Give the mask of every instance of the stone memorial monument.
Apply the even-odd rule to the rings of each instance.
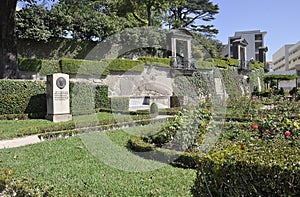
[[[186,69],[194,69],[194,66],[192,60],[191,44],[193,37],[191,33],[186,30],[172,30],[171,32],[167,34],[167,49],[170,57],[172,61],[172,67]]]
[[[54,122],[61,122],[68,121],[72,119],[72,115],[70,113],[70,108],[69,81],[69,75],[66,74],[56,73],[57,74],[47,75],[47,112],[46,119],[50,120]]]

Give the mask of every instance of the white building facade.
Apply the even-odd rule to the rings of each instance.
[[[225,49],[224,56],[228,57],[232,57],[234,56],[233,51],[233,43],[238,39],[244,39],[246,40],[248,44],[246,47],[246,60],[248,60],[252,59],[256,61],[260,61],[261,59],[259,54],[259,50],[265,47],[264,40],[265,35],[266,37],[267,32],[262,32],[259,30],[254,30],[252,31],[243,31],[235,32],[234,36],[228,38],[228,44]]]

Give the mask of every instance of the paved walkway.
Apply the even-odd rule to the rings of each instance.
[[[37,143],[42,142],[38,137],[38,135],[31,135],[33,136],[29,136],[18,138],[13,139],[9,140],[4,140],[0,141],[0,149],[9,148],[13,148],[23,146],[30,144],[34,144]]]

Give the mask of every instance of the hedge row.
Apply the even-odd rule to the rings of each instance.
[[[141,61],[134,60],[118,59],[111,59],[113,60],[108,59],[97,61],[84,60],[68,59],[64,58],[59,61],[59,62],[62,74],[63,73],[75,75],[77,74],[82,75],[97,75],[106,76],[110,74],[112,72],[126,72],[128,71],[143,72],[144,68],[144,63]]]
[[[28,116],[24,114],[27,114],[31,117],[41,118],[45,116],[47,111],[46,100],[46,82],[32,81],[8,80],[0,80],[0,90],[1,94],[0,99],[0,115],[9,114],[15,114],[11,117],[19,118],[21,114],[23,118]],[[70,83],[70,94],[71,98],[70,100],[72,109],[74,114],[85,113],[96,110],[94,108],[110,108],[110,100],[108,97],[108,86],[94,86],[88,83]],[[3,116],[2,119],[6,119]]]
[[[147,65],[151,65],[163,67],[170,67],[171,65],[171,59],[169,58],[163,58],[147,57],[140,57],[137,59],[142,61]]]
[[[18,61],[18,68],[20,71],[29,72],[38,72],[41,74],[39,75],[45,76],[49,74],[51,74],[59,72],[59,65],[57,60],[45,60],[33,58],[34,59],[26,58],[19,58]]]
[[[223,59],[216,58],[212,58],[212,60],[216,67],[223,68],[228,68],[229,66],[238,67],[239,63],[239,60],[231,58],[221,58]]]
[[[198,166],[197,178],[194,186],[192,190],[194,196],[297,196],[300,192],[300,177],[299,148],[285,143],[287,142],[261,142],[262,144],[256,144],[252,146],[242,145],[228,145],[222,148],[213,150],[203,158],[200,159]]]
[[[1,94],[0,99],[0,115],[7,114],[30,114],[34,116],[42,116],[46,115],[46,94],[45,96],[46,88],[46,84],[43,82],[24,81],[6,80],[0,80],[0,90]]]
[[[159,148],[154,146],[155,145],[147,143],[140,137],[134,136],[129,140],[128,144],[129,148],[136,154],[144,158],[149,159],[155,160],[166,163],[169,163],[173,165],[178,167],[195,169],[197,165],[197,162],[199,158],[200,157],[196,154],[185,152],[180,152],[172,150]]]

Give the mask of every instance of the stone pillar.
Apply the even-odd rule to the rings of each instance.
[[[68,121],[72,119],[72,115],[70,113],[70,104],[69,83],[69,75],[65,74],[58,73],[51,75],[47,75],[47,112],[46,119],[50,120],[54,122],[61,122]]]

